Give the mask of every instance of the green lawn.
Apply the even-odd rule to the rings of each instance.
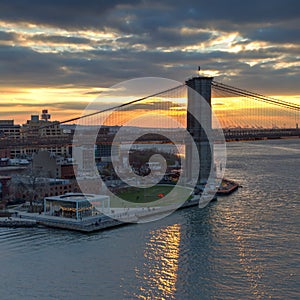
[[[117,192],[118,197],[123,199],[124,201],[120,202],[118,198],[114,196],[111,197],[111,207],[122,207],[159,206],[163,206],[172,204],[177,203],[181,203],[185,201],[189,196],[191,189],[185,187],[181,187],[172,185],[168,185],[156,185],[152,187],[146,188],[131,188],[120,190]]]

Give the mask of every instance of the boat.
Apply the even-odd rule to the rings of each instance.
[[[226,178],[222,179],[222,182],[220,186],[217,191],[217,196],[223,196],[228,195],[235,191],[239,188],[239,185],[235,182],[231,180],[225,179]]]

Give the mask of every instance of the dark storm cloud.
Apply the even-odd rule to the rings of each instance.
[[[35,52],[29,48],[23,47],[0,46],[0,61],[1,69],[0,84],[3,85],[17,85],[15,84],[25,85],[31,82],[38,84],[45,85],[59,82],[56,80],[59,75],[59,59],[57,56],[50,54],[47,55]]]
[[[211,28],[225,31],[234,30],[252,29],[272,23],[297,20],[299,18],[300,2],[296,0],[289,0],[285,1],[271,0],[262,1],[258,0],[248,1],[231,0],[223,1],[201,1],[197,0],[185,1],[181,0],[177,1],[170,0],[164,1],[160,6],[158,1],[152,1],[143,1],[143,5],[130,6],[122,10],[117,10],[110,11],[109,17],[105,20],[114,28],[118,28],[121,32],[132,33],[154,32],[159,27],[172,27],[185,26],[199,28]],[[123,21],[128,16],[128,22]]]
[[[122,1],[112,0],[108,1],[104,0],[91,0],[87,2],[78,0],[47,0],[43,1],[35,0],[28,1],[18,0],[5,0],[0,2],[1,19],[8,21],[19,21],[51,25],[56,27],[73,28],[99,28],[99,26],[109,27],[112,25],[118,25],[120,30],[138,32],[154,30],[157,26],[166,27],[182,24],[190,25],[195,24],[207,25],[220,28],[221,24],[235,24],[239,26],[246,23],[261,23],[276,22],[279,20],[289,20],[298,19],[300,8],[300,2],[296,0],[284,0],[286,1],[271,0],[259,1],[261,0],[243,1],[236,0],[218,1],[206,1],[192,0],[188,1],[178,0],[154,1],[128,0]],[[125,18],[132,16],[129,23],[124,22]]]
[[[33,86],[52,86],[66,84],[77,86],[103,86],[108,87],[120,81],[141,76],[158,76],[176,79],[182,82],[201,64],[202,69],[217,70],[222,74],[219,79],[245,87],[254,88],[269,93],[280,88],[282,92],[289,92],[298,90],[299,68],[293,64],[299,55],[299,20],[300,2],[296,0],[239,1],[235,0],[221,1],[178,0],[154,1],[147,0],[105,1],[94,0],[90,1],[69,0],[55,1],[23,1],[0,1],[0,17],[2,21],[32,23],[40,26],[36,32],[26,37],[23,44],[16,47],[0,46],[0,85]],[[182,52],[181,48],[213,40],[212,29],[223,32],[238,31],[244,40],[233,42],[233,46],[241,46],[241,51],[237,53],[226,51],[212,50],[199,52],[197,48],[188,52]],[[108,32],[112,30],[120,36],[115,40],[91,41],[89,38],[45,33],[39,33],[42,27],[50,25],[55,28],[62,28],[75,31],[96,30]],[[68,44],[79,45],[76,53],[63,51],[56,53],[32,51],[37,44]],[[250,50],[245,47],[251,41],[261,41],[270,43],[269,47]],[[0,41],[15,41],[18,37],[16,33],[0,31]],[[273,65],[279,60],[283,63],[288,63],[288,67],[284,66],[278,70]],[[94,50],[80,51],[80,45],[93,45]],[[286,48],[283,43],[293,43],[294,47]],[[256,60],[256,64],[251,66],[248,62]],[[36,45],[26,46],[27,41]],[[158,48],[163,48],[170,51],[163,52]]]
[[[8,32],[0,31],[0,42],[3,41],[11,41],[15,39],[16,38],[16,34],[12,33],[13,32]]]
[[[72,28],[93,28],[103,24],[102,18],[119,4],[125,5],[126,3],[135,4],[140,1],[130,0],[120,1],[112,0],[108,1],[104,0],[91,0],[87,1],[75,0],[44,0],[46,1],[34,0],[27,1],[19,0],[5,0],[0,2],[0,12],[2,20],[34,23],[51,25],[55,27]]]
[[[299,19],[300,2],[296,0],[288,0],[284,1],[278,0],[267,0],[263,1],[259,0],[245,1],[234,0],[220,1],[202,1],[192,0],[187,2],[183,1],[176,2],[176,11],[178,12],[178,16],[183,14],[183,18],[192,23],[204,23],[220,25],[226,22],[240,26],[248,23],[251,24],[275,22],[287,20]],[[170,6],[173,1],[169,0]]]
[[[259,63],[251,68],[244,60],[271,57],[277,58],[277,54],[270,54],[260,51],[248,51],[244,53],[230,53],[219,51],[208,53],[189,53],[184,55],[179,51],[170,53],[156,52],[134,52],[122,49],[113,52],[103,51],[94,51],[88,52],[84,56],[80,53],[71,54],[67,53],[59,54],[45,53],[41,54],[27,48],[17,47],[0,46],[0,62],[2,66],[1,70],[2,74],[0,85],[34,85],[45,86],[69,84],[79,87],[86,86],[104,86],[108,87],[121,81],[137,77],[157,76],[171,78],[182,82],[189,77],[195,68],[195,62],[200,62],[208,69],[218,70],[222,75],[217,79],[244,87],[250,87],[262,91],[280,89],[286,92],[290,92],[293,85],[298,87],[299,68],[285,68],[280,71],[274,70],[273,63]],[[162,65],[166,63],[175,65],[169,69]],[[86,60],[90,56],[92,60]],[[290,72],[294,73],[292,78]],[[232,75],[233,71],[237,75]],[[278,86],[279,81],[282,85]]]
[[[194,33],[192,34],[181,33],[179,28],[157,28],[141,35],[136,35],[132,37],[126,37],[117,39],[116,41],[122,43],[126,43],[127,47],[132,46],[138,44],[142,44],[146,45],[148,49],[153,49],[157,47],[178,47],[184,45],[191,45],[200,43],[208,40],[212,37],[211,33],[207,32]]]
[[[275,26],[277,27],[269,27],[257,29],[252,33],[250,32],[248,35],[249,38],[253,40],[257,40],[269,42],[274,43],[295,43],[300,44],[300,26],[299,24],[298,28],[282,28]]]

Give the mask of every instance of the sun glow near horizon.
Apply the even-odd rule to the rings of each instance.
[[[1,98],[1,106],[0,119],[14,119],[16,124],[23,124],[29,119],[31,114],[40,114],[42,109],[48,109],[52,116],[52,120],[62,121],[71,118],[79,116],[83,114],[95,111],[99,108],[105,108],[114,106],[138,98],[134,96],[128,97],[124,101],[123,97],[111,97],[110,93],[106,93],[109,89],[100,87],[96,88],[65,86],[60,87],[41,87],[17,88],[11,87],[1,88],[2,93]],[[259,119],[259,108],[268,109],[270,115],[276,113],[282,119],[279,123],[288,126],[290,123],[294,128],[295,120],[291,119],[290,114],[280,113],[279,110],[275,112],[276,107],[265,103],[253,102],[246,98],[238,97],[212,97],[212,104],[215,115],[219,118],[221,125],[228,124],[224,127],[237,127],[240,119],[240,125],[246,124],[244,118],[254,119],[254,113],[258,114]],[[187,105],[184,105],[185,98],[173,99],[184,106],[179,107],[170,107],[162,109],[167,110],[170,117],[181,118],[181,124],[183,119],[182,114]],[[292,103],[300,105],[300,95],[276,95],[272,97]],[[92,101],[96,103],[94,110],[84,111]],[[143,113],[140,109],[138,113],[136,109],[130,112],[131,117]],[[123,113],[123,119],[126,119],[126,113],[128,114],[130,110]],[[171,99],[164,99],[168,101]],[[166,113],[162,111],[162,114]]]

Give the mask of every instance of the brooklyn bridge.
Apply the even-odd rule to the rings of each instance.
[[[80,126],[86,130],[90,126],[101,126],[96,139],[96,144],[111,144],[115,134],[109,134],[107,128],[112,127],[117,128],[125,125],[134,113],[143,111],[155,113],[155,116],[164,116],[173,118],[186,127],[188,120],[188,88],[192,88],[190,82],[195,78],[204,82],[206,94],[208,90],[209,103],[227,142],[228,141],[287,138],[292,137],[300,137],[300,105],[293,102],[275,98],[232,86],[216,81],[209,77],[196,77],[176,87],[153,94],[101,110],[97,110],[81,116],[57,122],[62,128],[79,128]],[[73,130],[60,136],[52,135],[46,136],[37,134],[30,137],[23,135],[18,138],[0,137],[0,149],[24,148],[45,149],[55,146],[70,146],[73,142]],[[163,137],[165,132],[176,135],[180,134],[180,129],[174,128],[167,121],[160,125],[158,120],[155,126],[160,134],[156,135],[147,134],[139,140],[145,142],[167,142]],[[130,132],[123,140],[131,140]],[[49,125],[45,123],[44,127],[52,127],[53,123]],[[212,122],[213,130],[217,126]],[[202,95],[205,99],[208,95]],[[41,127],[34,130],[41,130]],[[148,124],[146,127],[152,126]]]

